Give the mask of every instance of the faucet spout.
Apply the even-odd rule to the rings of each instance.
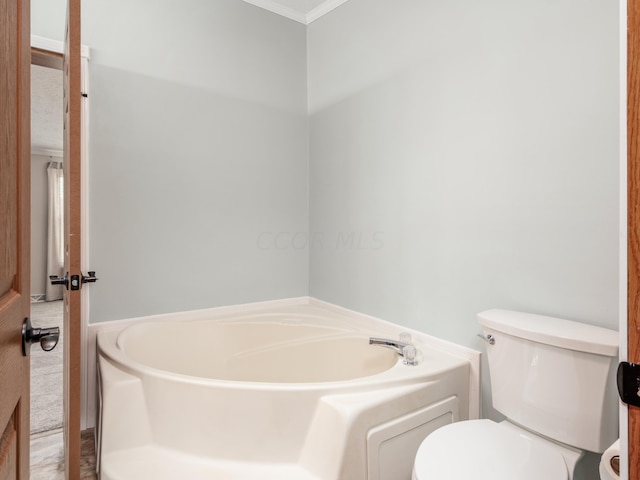
[[[399,355],[404,357],[403,349],[411,344],[395,340],[376,337],[369,337],[369,344],[372,345],[385,347],[393,350]]]
[[[419,364],[418,356],[418,352],[414,345],[410,341],[410,335],[402,333],[400,338],[406,339],[402,337],[408,337],[409,342],[376,337],[369,337],[369,345],[379,346],[391,349],[403,358],[403,363],[406,365],[415,366]]]

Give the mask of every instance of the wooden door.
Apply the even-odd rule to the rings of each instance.
[[[628,0],[627,75],[627,150],[628,174],[628,361],[632,363],[640,363],[640,130],[640,0]],[[629,479],[640,479],[640,408],[628,405],[629,453]]]
[[[65,467],[67,479],[80,479],[81,377],[81,298],[80,293],[82,273],[80,263],[81,256],[80,229],[81,175],[81,98],[80,13],[80,0],[68,0],[67,9],[67,22],[63,60],[63,80],[64,144],[65,217],[65,271],[68,272],[69,286],[64,295],[64,420],[65,442]]]
[[[22,337],[21,332],[23,319],[29,315],[30,293],[30,29],[29,0],[0,0],[0,131],[0,228],[0,480],[15,479],[27,480],[29,476],[29,359],[22,354]]]

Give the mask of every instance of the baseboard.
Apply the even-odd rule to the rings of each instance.
[[[45,302],[46,300],[46,294],[34,294],[30,295],[30,302],[32,303],[36,303]]]

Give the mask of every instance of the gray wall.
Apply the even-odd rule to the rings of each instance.
[[[619,110],[618,9],[616,2],[572,0],[553,2],[498,0],[468,1],[464,0],[351,0],[308,27],[310,135],[310,230],[315,241],[310,252],[310,295],[482,350],[475,313],[490,308],[508,308],[573,319],[618,329]],[[577,478],[597,478],[596,456],[589,456]],[[485,374],[484,394],[485,415],[499,417],[490,407],[489,387]]]
[[[233,277],[249,263],[239,252],[250,252],[267,267],[294,274],[281,294],[305,293],[303,237],[291,240],[297,232],[306,232],[306,87],[304,65],[308,61],[308,96],[311,139],[310,290],[313,295],[430,331],[463,344],[475,345],[475,311],[494,306],[528,309],[615,328],[617,324],[618,120],[618,7],[607,2],[422,1],[352,0],[306,27],[237,0],[211,2],[192,0],[177,12],[168,0],[150,6],[139,1],[83,3],[83,43],[91,45],[91,244],[93,268],[109,268],[127,288],[141,288],[156,302],[160,284],[220,287],[216,276]],[[64,24],[64,2],[34,1],[33,33],[54,38]],[[186,262],[165,266],[170,256],[186,256]],[[212,279],[199,274],[209,267]]]
[[[66,14],[67,0],[31,0],[31,34],[58,41],[63,41],[64,37],[66,22]]]
[[[279,250],[259,244],[262,232],[307,230],[308,191],[305,44],[305,27],[238,0],[190,0],[177,4],[171,0],[154,2],[122,0],[83,3],[83,42],[91,47],[90,77],[90,263],[100,280],[91,290],[91,323],[136,316],[304,295],[308,292],[308,249]]]
[[[493,307],[520,309],[580,320],[611,328],[618,326],[618,206],[619,144],[618,6],[610,2],[573,0],[542,2],[502,0],[406,0],[400,3],[387,0],[352,0],[308,26],[309,65],[311,230],[325,239],[311,248],[311,295],[404,324],[465,345],[477,346],[475,313]],[[353,232],[363,238],[361,244],[338,241]]]
[[[100,280],[91,290],[90,323],[144,315],[304,295],[308,294],[308,251],[306,247],[292,250],[275,248],[268,241],[270,232],[308,230],[308,152],[306,96],[306,43],[304,26],[238,0],[188,0],[178,5],[170,0],[152,2],[119,0],[82,2],[82,42],[91,48],[90,75],[90,233],[90,268],[95,269]],[[32,34],[62,40],[66,7],[64,0],[32,2]]]

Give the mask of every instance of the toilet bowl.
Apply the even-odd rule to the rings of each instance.
[[[618,334],[614,331],[577,322],[507,310],[488,310],[477,315],[486,342],[493,407],[507,418],[499,423],[489,420],[468,420],[444,426],[430,434],[420,445],[414,463],[413,480],[572,480],[577,463],[586,451],[601,453],[618,437],[617,394],[614,375],[618,353]]]
[[[532,434],[506,421],[498,423],[488,420],[473,420],[450,424],[435,431],[425,439],[417,451],[412,480],[431,480],[435,479],[464,480],[470,479],[479,480],[568,480],[577,462],[584,455],[580,450],[560,445]]]

